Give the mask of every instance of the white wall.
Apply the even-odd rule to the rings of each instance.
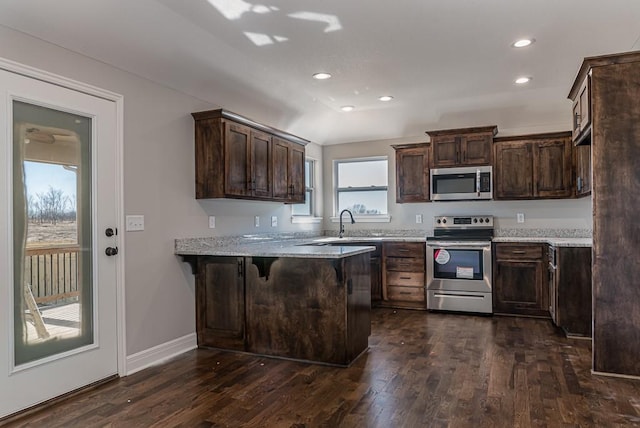
[[[196,201],[194,197],[194,132],[191,112],[211,109],[219,106],[186,95],[81,55],[4,27],[0,25],[0,56],[24,64],[112,91],[124,95],[124,213],[145,215],[145,230],[141,232],[127,232],[124,237],[126,241],[125,258],[127,355],[132,355],[195,332],[194,293],[194,279],[189,267],[173,254],[175,238],[292,230],[319,229],[321,225],[292,225],[290,221],[290,207],[282,204],[240,201]],[[321,149],[312,143],[307,150],[321,161]],[[253,215],[264,216],[263,227],[253,228]],[[217,229],[208,229],[208,215],[216,215]],[[267,219],[277,214],[280,227],[273,229]],[[225,99],[215,100],[224,107]]]
[[[373,156],[387,156],[389,161],[388,204],[391,223],[359,223],[348,225],[346,229],[410,229],[425,230],[428,234],[433,228],[433,217],[437,215],[464,214],[493,215],[496,228],[511,228],[592,229],[591,202],[590,197],[577,199],[525,201],[476,201],[454,202],[412,203],[399,204],[395,203],[395,152],[391,144],[428,142],[428,136],[412,138],[361,142],[346,144],[325,146],[323,151],[324,163],[323,178],[325,191],[324,198],[325,213],[324,224],[325,230],[337,230],[339,225],[331,222],[329,217],[334,215],[333,174],[333,160],[340,159]],[[525,223],[520,224],[516,223],[516,213],[525,213]],[[416,214],[423,214],[423,224],[416,224],[415,220]],[[524,133],[545,131],[535,130],[524,130]],[[499,135],[509,135],[508,129],[506,133],[501,131]],[[465,127],[466,123],[460,123],[458,127]]]

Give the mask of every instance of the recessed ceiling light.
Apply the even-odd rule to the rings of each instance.
[[[393,96],[387,95],[385,96],[380,96],[378,99],[381,101],[389,101],[393,99]]]
[[[317,79],[318,80],[323,80],[331,78],[331,74],[324,72],[319,72],[314,74],[313,73],[313,78]]]
[[[527,77],[523,76],[516,79],[515,82],[517,84],[525,84],[531,81],[532,79],[531,77]]]
[[[342,108],[340,109],[345,112],[350,112],[354,110],[354,106],[348,105],[340,107]]]
[[[534,42],[535,42],[535,39],[522,39],[518,40],[512,44],[512,47],[519,48],[521,48],[529,46]]]

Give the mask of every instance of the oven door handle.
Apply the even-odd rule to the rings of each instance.
[[[427,246],[438,248],[451,248],[462,249],[471,248],[475,249],[480,248],[490,248],[492,243],[472,243],[474,242],[466,243],[440,242],[427,242]]]

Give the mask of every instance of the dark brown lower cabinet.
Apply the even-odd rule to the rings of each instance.
[[[239,350],[245,350],[245,291],[243,270],[244,266],[244,257],[219,257],[199,256],[197,260],[196,285],[196,327],[199,346]]]
[[[379,242],[365,241],[361,241],[344,242],[340,242],[330,243],[334,246],[371,246],[376,248],[376,250],[369,253],[370,257],[370,270],[371,292],[371,306],[379,306],[382,299],[382,260],[381,262],[382,244]]]
[[[592,319],[592,271],[591,267],[592,251],[590,247],[556,247],[556,266],[553,285],[556,291],[551,293],[557,299],[551,304],[555,306],[555,323],[565,331],[567,335],[591,337]]]
[[[368,253],[335,259],[319,258],[294,258],[185,256],[185,260],[191,264],[196,275],[196,322],[198,346],[243,351],[265,355],[347,366],[367,349],[371,326],[370,314],[371,302],[370,258]]]
[[[493,284],[493,310],[495,314],[522,315],[540,317],[549,317],[549,301],[546,244],[494,243]]]

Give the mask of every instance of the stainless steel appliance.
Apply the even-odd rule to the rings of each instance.
[[[431,196],[431,200],[435,201],[450,200],[485,200],[492,199],[493,180],[492,175],[492,166],[478,166],[474,167],[440,168],[430,170]]]
[[[427,280],[427,308],[431,310],[439,310],[484,313],[492,313],[492,269],[491,240],[493,236],[493,216],[436,216],[434,220],[434,236],[427,238],[426,248]]]

